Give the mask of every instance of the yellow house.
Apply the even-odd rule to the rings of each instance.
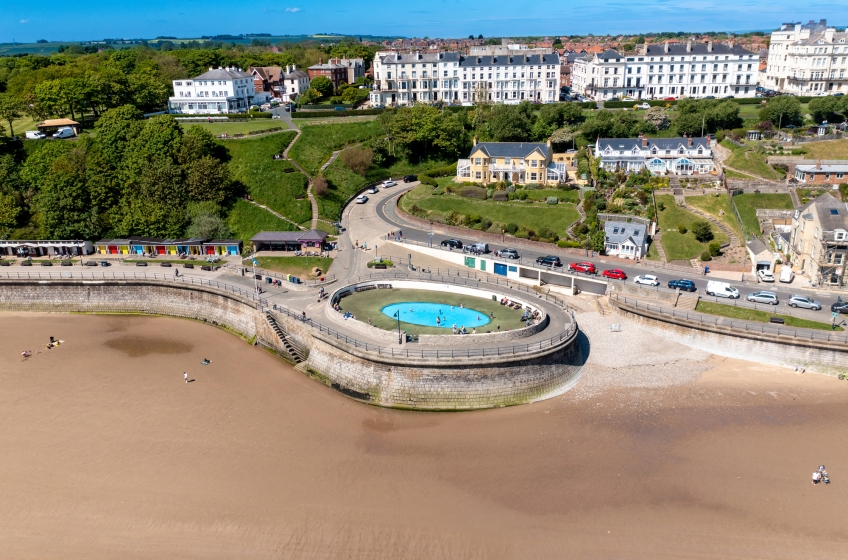
[[[567,181],[567,161],[563,158],[554,157],[550,143],[504,142],[486,142],[478,143],[476,136],[468,159],[458,159],[457,170],[457,182],[494,183],[501,181],[507,181],[518,184],[540,184],[544,185],[561,183]]]

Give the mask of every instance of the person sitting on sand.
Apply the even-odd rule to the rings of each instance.
[[[27,358],[31,356],[32,354],[30,350],[26,350],[22,352],[22,357]]]

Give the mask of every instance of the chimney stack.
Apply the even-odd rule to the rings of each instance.
[[[664,44],[664,52],[667,53],[669,52],[669,44],[667,40]]]
[[[692,147],[693,143],[693,141],[691,137],[689,137],[688,140],[688,147]]]
[[[647,148],[648,144],[648,138],[644,134],[640,134],[641,140],[641,145],[643,148]]]
[[[821,159],[818,159],[817,161],[816,168],[817,170],[821,170]]]
[[[692,44],[691,41],[688,41],[686,47],[686,51],[687,53],[691,52],[692,48]]]
[[[713,50],[713,43],[711,39],[708,43],[708,52],[712,52]]]
[[[478,137],[475,135],[473,138],[473,145],[476,146],[478,142]]]

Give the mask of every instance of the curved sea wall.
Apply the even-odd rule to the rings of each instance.
[[[526,403],[556,395],[569,389],[579,379],[583,358],[577,339],[578,331],[575,325],[560,338],[536,349],[524,349],[512,354],[454,357],[441,352],[438,357],[391,354],[364,348],[331,334],[328,329],[311,322],[304,322],[288,314],[273,312],[243,293],[229,292],[213,286],[161,280],[129,279],[83,280],[79,279],[17,280],[0,280],[0,311],[127,313],[148,313],[195,319],[227,329],[249,340],[254,339],[284,355],[289,354],[267,317],[272,315],[288,340],[297,344],[308,357],[304,366],[312,377],[355,399],[375,405],[424,410],[467,410]]]

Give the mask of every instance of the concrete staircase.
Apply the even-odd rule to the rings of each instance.
[[[656,248],[660,258],[660,262],[668,262],[667,256],[662,245],[661,240],[661,231],[658,231],[652,238],[652,242]]]
[[[681,292],[678,297],[675,307],[679,309],[690,310],[695,310],[696,307],[699,300],[697,293]]]
[[[709,214],[695,207],[688,205],[684,204],[685,208],[700,217],[708,221],[722,232],[727,235],[729,239],[729,243],[723,244],[721,248],[734,247],[739,246],[739,241],[734,232],[727,227],[722,223]]]
[[[609,303],[609,298],[606,296],[602,297],[597,297],[592,300],[593,307],[595,307],[596,311],[602,316],[607,316],[612,314],[613,310]]]
[[[266,319],[276,334],[285,349],[287,356],[282,356],[296,365],[306,361],[308,357],[308,352],[303,349],[289,337],[276,320],[270,313],[266,313]]]

